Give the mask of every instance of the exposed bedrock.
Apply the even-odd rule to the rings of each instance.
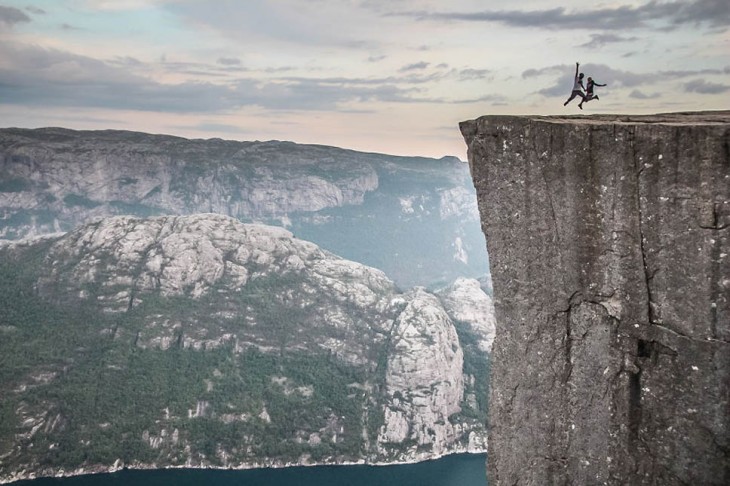
[[[497,324],[492,357],[488,472],[490,484],[728,484],[730,480],[729,440],[730,285],[730,111],[643,116],[542,117],[489,116],[461,123],[491,261]]]

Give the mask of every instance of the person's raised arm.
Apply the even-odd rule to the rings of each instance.
[[[576,69],[575,73],[574,78],[577,78],[578,77],[579,67],[579,62],[576,62]]]

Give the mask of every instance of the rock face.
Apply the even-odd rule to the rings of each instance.
[[[455,158],[400,157],[286,142],[244,142],[219,140],[190,140],[178,137],[121,131],[76,131],[57,128],[31,129],[0,129],[0,238],[11,239],[70,230],[80,225],[115,215],[149,216],[218,213],[244,221],[283,226],[299,236],[341,256],[383,270],[403,288],[421,285],[438,288],[460,276],[482,277],[488,259],[479,228],[475,194],[466,164]]]
[[[640,116],[540,117],[489,116],[461,123],[490,255],[497,323],[491,378],[489,457],[489,484],[727,484],[730,479],[730,402],[730,154],[730,112]]]
[[[450,286],[438,292],[443,304],[454,321],[464,323],[473,334],[480,337],[476,343],[480,351],[490,353],[495,335],[496,325],[494,315],[494,305],[491,297],[483,291],[480,282],[474,279],[459,278]]]
[[[60,473],[78,474],[121,467],[244,467],[319,463],[412,461],[437,457],[450,452],[484,451],[486,400],[484,391],[474,384],[474,369],[488,359],[486,351],[472,356],[472,342],[489,342],[487,315],[447,310],[439,297],[419,287],[402,293],[382,271],[338,257],[278,227],[243,223],[231,217],[213,214],[146,218],[112,217],[82,226],[67,234],[0,244],[0,417],[0,481]],[[480,293],[477,280],[462,280],[458,286]]]
[[[444,452],[441,444],[451,443],[459,434],[448,418],[459,413],[464,390],[463,375],[463,353],[460,346],[452,345],[459,341],[454,327],[445,311],[441,309],[437,298],[420,289],[409,294],[408,303],[394,323],[390,345],[393,352],[388,358],[385,380],[385,390],[389,403],[385,411],[385,424],[379,436],[379,442],[384,443],[384,448],[391,443],[399,444],[406,440],[413,440],[419,448],[431,448],[435,445]]]
[[[34,209],[45,211],[33,224],[18,230],[23,234],[46,231],[46,225],[75,226],[91,218],[121,210],[146,208],[150,212],[166,212],[173,208],[182,213],[223,213],[239,218],[276,217],[299,211],[308,212],[351,204],[361,204],[366,193],[378,188],[378,178],[373,166],[351,164],[357,152],[340,151],[334,158],[329,147],[303,147],[284,142],[240,142],[215,139],[205,141],[118,131],[79,132],[56,128],[34,130],[6,129],[0,132],[3,174],[2,207],[6,211]]]

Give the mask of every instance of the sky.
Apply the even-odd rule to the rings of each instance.
[[[169,134],[192,138],[220,138],[236,140],[287,140],[399,155],[456,156],[465,161],[466,151],[457,123],[487,114],[525,114],[536,115],[618,113],[630,114],[730,109],[730,0],[636,1],[438,0],[0,0],[0,128],[58,126],[77,129],[120,129]],[[576,100],[564,107],[571,90],[576,61],[581,63],[581,72],[608,86],[595,89],[600,98],[579,109]]]

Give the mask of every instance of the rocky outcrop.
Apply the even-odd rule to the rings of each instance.
[[[474,279],[458,278],[452,285],[439,291],[438,294],[446,310],[455,322],[463,323],[471,334],[476,337],[476,343],[480,352],[490,353],[495,336],[496,324],[494,316],[494,305],[491,297],[483,290],[479,281]]]
[[[150,317],[147,327],[135,337],[138,346],[168,346],[176,336],[183,346],[203,349],[220,346],[231,340],[239,350],[251,344],[262,348],[277,346],[282,336],[268,335],[255,329],[256,313],[237,308],[236,295],[254,286],[267,282],[266,290],[275,293],[267,298],[289,309],[300,308],[294,318],[305,328],[308,338],[291,342],[292,349],[325,349],[347,362],[362,365],[369,363],[371,347],[384,339],[382,335],[390,329],[396,290],[394,284],[379,270],[339,258],[309,242],[294,238],[290,232],[278,227],[242,223],[232,218],[212,213],[182,217],[162,217],[143,219],[128,217],[109,218],[73,231],[51,246],[46,257],[48,263],[35,285],[40,297],[67,302],[93,300],[103,312],[126,312],[156,296],[194,299],[209,298],[216,300],[215,310],[229,323],[245,316],[254,321],[242,329],[227,329],[219,325],[196,325],[191,335],[180,335],[180,326],[166,323],[168,316]],[[370,318],[366,320],[356,318],[356,314],[367,314]]]
[[[491,378],[489,484],[727,484],[730,479],[729,439],[730,303],[730,112],[643,116],[539,117],[488,116],[461,124],[490,255],[497,323]]]
[[[390,352],[388,356],[385,380],[385,391],[388,402],[385,409],[385,422],[378,439],[384,450],[391,448],[390,444],[397,444],[396,448],[405,441],[411,441],[414,454],[436,447],[440,453],[446,452],[442,445],[454,442],[464,432],[448,420],[451,416],[459,413],[464,391],[463,374],[463,354],[461,346],[454,346],[459,340],[449,317],[436,297],[418,288],[407,295],[406,305],[394,323],[390,339]],[[419,458],[426,458],[427,454],[421,454]]]
[[[3,423],[0,432],[0,481],[72,471],[97,471],[122,467],[247,467],[294,464],[413,461],[437,457],[450,452],[483,451],[486,433],[479,415],[473,374],[466,375],[464,352],[454,321],[457,315],[475,343],[485,341],[483,315],[465,315],[421,287],[402,293],[382,271],[340,258],[280,228],[248,223],[217,214],[145,218],[115,217],[88,224],[66,234],[0,244],[0,352],[5,358],[0,388]],[[464,281],[457,285],[480,293],[478,281]]]

